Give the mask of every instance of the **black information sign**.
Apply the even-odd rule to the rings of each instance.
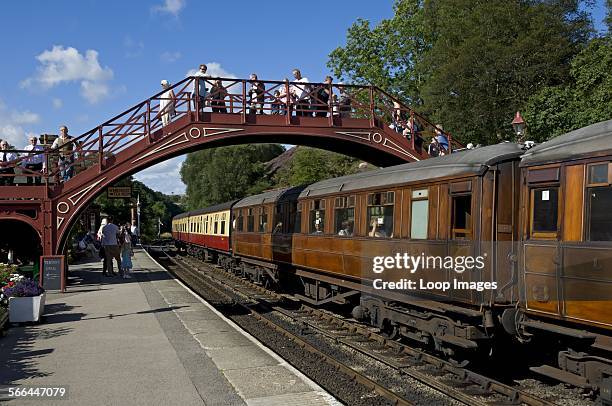
[[[51,290],[64,291],[64,256],[41,256],[40,277],[40,283],[45,290]]]

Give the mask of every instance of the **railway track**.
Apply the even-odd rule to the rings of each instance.
[[[422,351],[389,339],[375,332],[372,328],[329,312],[304,305],[298,305],[290,296],[277,293],[254,284],[211,264],[188,257],[173,257],[166,252],[162,251],[166,258],[182,270],[174,274],[183,279],[198,279],[227,300],[238,303],[260,322],[298,344],[298,346],[393,404],[414,404],[414,399],[408,399],[402,391],[376,379],[355,367],[354,362],[343,362],[321,350],[313,338],[317,336],[323,337],[329,342],[341,347],[344,352],[359,354],[364,357],[394,373],[403,380],[410,379],[432,389],[459,404],[478,405],[504,404],[515,405],[545,405],[564,404],[563,400],[552,396],[539,396],[515,386],[508,385],[474,372]]]

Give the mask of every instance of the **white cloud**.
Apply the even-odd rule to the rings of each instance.
[[[144,170],[136,174],[134,178],[146,184],[148,187],[166,194],[185,194],[186,187],[180,178],[180,168],[186,156],[180,156],[165,161]]]
[[[55,109],[59,109],[63,107],[63,102],[61,99],[57,98],[53,98],[52,100],[52,104]]]
[[[163,4],[152,7],[152,11],[157,12],[170,14],[174,16],[174,17],[178,17],[178,15],[183,8],[184,8],[186,4],[185,0],[164,0]]]
[[[105,98],[109,96],[110,90],[107,84],[100,82],[95,82],[85,80],[81,82],[81,95],[92,104],[94,104]]]
[[[173,52],[165,51],[167,52],[163,52],[160,56],[160,58],[163,62],[172,63],[176,61],[182,57],[182,56],[181,52],[175,51],[177,52]]]
[[[32,134],[23,127],[40,122],[40,118],[38,114],[28,111],[29,110],[20,111],[9,109],[4,102],[0,99],[0,138],[8,141],[10,145],[12,145],[19,149],[23,147],[27,144],[27,137]]]
[[[51,50],[46,50],[35,58],[41,63],[35,76],[28,78],[21,82],[21,87],[34,88],[38,85],[43,89],[48,89],[64,83],[81,82],[81,95],[92,104],[111,94],[107,82],[114,77],[112,69],[101,66],[98,60],[98,52],[94,50],[86,50],[83,55],[76,48],[54,45]]]

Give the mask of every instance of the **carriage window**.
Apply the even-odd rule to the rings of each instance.
[[[216,216],[215,214],[214,221],[214,234],[218,234],[219,219],[217,214]]]
[[[428,199],[422,200],[413,200],[411,206],[411,226],[410,239],[427,239],[428,223]]]
[[[303,202],[298,202],[295,209],[294,222],[294,228],[293,226],[294,233],[301,233],[301,224],[302,206]]]
[[[588,184],[608,184],[609,182],[608,176],[609,172],[608,167],[608,163],[601,164],[594,164],[588,166]]]
[[[550,234],[556,234],[557,230],[558,206],[558,187],[551,187],[547,188],[532,189],[532,221],[531,230],[533,236],[538,237],[538,233],[545,234],[549,235],[539,235],[543,237],[553,237],[555,236]]]
[[[347,196],[345,197],[339,197],[335,199],[335,233],[340,236],[353,236],[354,230],[354,216],[355,196]]]
[[[453,238],[460,239],[471,239],[471,195],[463,195],[461,196],[452,196],[452,232]]]
[[[247,212],[247,232],[254,232],[254,217],[253,208],[249,208]]]
[[[225,225],[226,221],[225,220],[221,220],[220,230],[220,234],[223,235],[225,234]]]
[[[321,199],[322,200],[315,200],[311,202],[310,219],[310,234],[324,234],[325,214],[325,200]]]
[[[368,225],[368,236],[378,238],[389,238],[393,237],[394,194],[394,192],[383,192],[381,193],[373,193],[368,195],[367,223]]]
[[[286,228],[284,219],[284,215],[288,207],[287,203],[283,203],[275,205],[275,212],[273,221],[274,227],[271,233],[284,233]]]
[[[590,241],[612,241],[612,212],[609,207],[612,207],[612,186],[594,187],[588,189],[588,205],[587,223],[588,227],[587,232],[587,239]]]
[[[267,208],[265,207],[261,207],[260,209],[260,213],[258,227],[258,231],[260,232],[264,232],[266,231],[267,223]]]

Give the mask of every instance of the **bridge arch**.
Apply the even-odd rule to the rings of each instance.
[[[174,85],[172,95],[165,91],[155,95],[72,140],[67,144],[74,161],[67,166],[77,173],[64,183],[58,180],[62,168],[51,165],[67,150],[58,149],[44,152],[45,158],[50,163],[45,187],[0,188],[0,205],[10,189],[24,197],[35,195],[40,204],[39,212],[44,223],[39,232],[43,235],[45,255],[63,252],[69,230],[80,212],[105,188],[119,179],[170,158],[203,148],[252,143],[278,143],[313,146],[357,157],[379,166],[385,166],[427,158],[426,141],[435,134],[435,127],[430,122],[383,91],[375,87],[323,84],[310,84],[307,90],[308,106],[304,111],[304,101],[286,104],[273,93],[278,90],[291,95],[291,89],[305,84],[274,81],[264,81],[266,92],[255,100],[248,97],[249,80],[221,78],[229,93],[223,100],[203,100],[199,96],[198,78],[189,77]],[[331,95],[342,96],[336,103],[333,97],[324,102],[320,97],[321,88]],[[23,170],[25,176],[33,176],[37,174]],[[206,78],[207,85],[212,87],[213,79]],[[456,143],[447,135],[451,147]]]
[[[2,256],[0,256],[0,262],[5,262],[4,254],[6,256],[5,250],[9,248],[14,251],[15,258],[21,261],[30,260],[37,264],[38,257],[43,251],[42,243],[43,239],[43,235],[39,232],[37,222],[24,215],[17,214],[9,216],[4,216],[0,218],[0,229],[8,231],[0,234],[0,251],[2,251]]]

